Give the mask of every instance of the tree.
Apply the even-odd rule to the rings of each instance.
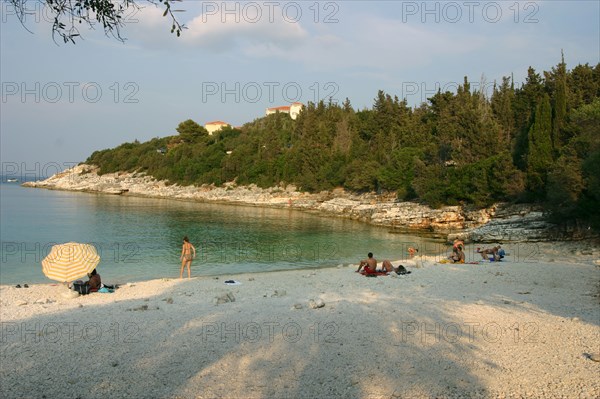
[[[512,109],[515,93],[511,77],[502,77],[502,83],[498,89],[495,85],[491,101],[492,108],[497,119],[501,127],[503,133],[499,141],[504,146],[508,148],[514,133],[514,117]]]
[[[513,145],[513,160],[516,166],[524,171],[527,169],[526,158],[528,150],[528,143],[529,131],[531,127],[537,104],[540,102],[544,89],[541,76],[535,72],[533,68],[529,66],[526,82],[515,94],[514,102],[515,128],[516,134]]]
[[[533,123],[529,131],[528,141],[527,168],[527,177],[528,189],[538,198],[545,188],[547,171],[552,163],[552,149],[551,130],[552,112],[549,95],[544,94],[541,102],[537,105]]]
[[[568,92],[567,83],[567,73],[566,66],[563,55],[559,64],[549,72],[545,72],[545,84],[548,92],[551,93],[553,109],[552,132],[552,142],[555,156],[557,157],[565,140],[564,133],[566,121]]]
[[[205,128],[201,126],[193,120],[189,119],[180,123],[176,129],[179,134],[181,139],[187,142],[195,142],[200,138],[209,135]]]
[[[70,42],[75,43],[75,39],[80,37],[79,24],[86,24],[91,30],[97,25],[101,25],[106,35],[110,35],[120,41],[124,41],[119,30],[124,26],[123,17],[133,10],[141,8],[135,0],[40,0],[46,7],[46,14],[52,18],[52,37],[58,34],[65,43]],[[164,6],[163,17],[170,16],[172,21],[171,32],[179,37],[185,26],[179,23],[174,14],[183,10],[172,9],[172,4],[183,0],[147,0],[150,4]],[[30,11],[27,6],[28,0],[5,0],[13,7],[15,13],[24,27],[26,16]]]
[[[547,201],[549,208],[555,217],[566,217],[572,214],[576,207],[582,192],[585,187],[584,181],[581,169],[581,162],[578,158],[576,152],[567,146],[563,151],[563,153],[548,173],[547,196]]]

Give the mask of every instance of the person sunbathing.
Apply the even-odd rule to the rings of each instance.
[[[384,272],[388,273],[395,272],[398,274],[406,274],[405,268],[403,272],[401,267],[395,268],[389,260],[384,260],[382,263],[382,268],[379,270],[377,270],[377,260],[374,258],[372,253],[370,252],[367,259],[361,261],[358,268],[355,272],[359,272],[364,269],[365,274],[371,274],[379,272]]]
[[[369,252],[368,254],[368,258],[360,261],[360,262],[359,266],[356,272],[360,272],[363,268],[366,273],[375,273],[377,270],[377,260],[373,257],[373,253]]]
[[[493,260],[496,261],[500,260],[499,250],[502,249],[500,245],[490,248],[476,251],[481,254],[483,260],[488,260],[488,255],[492,255],[493,256]]]

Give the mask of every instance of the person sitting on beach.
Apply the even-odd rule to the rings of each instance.
[[[504,258],[506,254],[505,250],[503,249],[499,246],[498,252],[497,253],[499,257],[500,260]]]
[[[463,251],[461,246],[458,246],[453,248],[453,253],[447,258],[449,259],[454,263],[465,263],[465,256],[464,251]]]
[[[91,273],[88,273],[89,281],[86,283],[88,284],[90,288],[90,292],[96,292],[101,288],[102,288],[101,278],[99,274],[98,275],[95,268]]]
[[[373,253],[369,252],[368,254],[368,258],[360,261],[359,267],[355,272],[359,272],[364,268],[365,273],[369,274],[371,273],[375,273],[377,270],[377,260],[373,257]]]
[[[498,252],[501,248],[501,246],[499,245],[492,248],[485,249],[481,250],[477,249],[479,250],[477,252],[481,254],[483,260],[488,260],[488,255],[492,255],[493,256],[493,260],[496,261],[500,260],[500,256],[499,256]]]

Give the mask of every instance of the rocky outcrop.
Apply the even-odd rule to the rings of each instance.
[[[98,175],[96,167],[83,164],[55,175],[43,181],[24,183],[23,186],[62,190],[92,192],[111,194],[181,199],[198,201],[234,203],[273,207],[282,207],[313,211],[358,220],[376,225],[387,226],[403,231],[426,231],[449,234],[449,240],[457,237],[468,241],[491,242],[514,241],[535,241],[556,239],[556,228],[545,220],[541,209],[526,205],[508,206],[501,204],[485,209],[471,209],[459,206],[449,206],[437,209],[413,202],[397,202],[394,195],[377,195],[373,193],[358,195],[337,189],[330,192],[312,193],[301,192],[291,185],[263,189],[254,185],[238,186],[234,183],[227,183],[221,187],[207,186],[181,186],[157,180],[150,176],[138,173],[115,173]]]

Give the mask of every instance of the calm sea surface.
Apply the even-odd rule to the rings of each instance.
[[[322,268],[357,262],[371,250],[379,260],[405,258],[407,246],[416,245],[424,252],[438,247],[440,242],[430,238],[390,233],[388,228],[370,226],[359,222],[285,209],[266,209],[257,207],[209,204],[163,199],[155,199],[56,191],[26,188],[14,183],[0,183],[0,225],[1,245],[0,284],[46,283],[52,282],[43,275],[40,262],[48,253],[53,244],[71,241],[93,243],[102,258],[97,270],[106,282],[125,282],[179,276],[182,237],[187,234],[199,253],[192,266],[192,275],[225,275],[233,279],[239,273],[296,269]]]

